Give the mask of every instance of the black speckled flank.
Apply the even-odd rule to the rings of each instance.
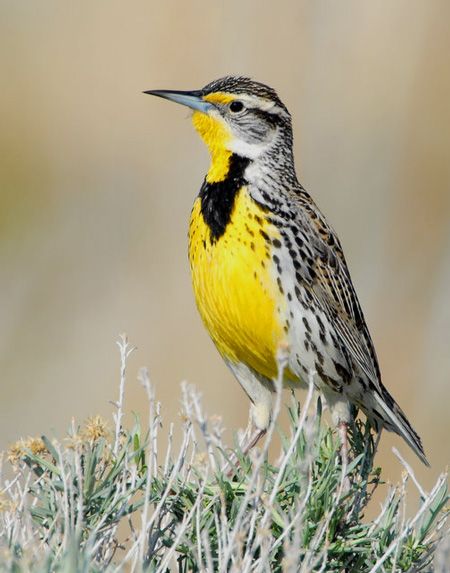
[[[247,183],[244,176],[245,170],[251,160],[234,154],[230,158],[228,174],[224,180],[219,182],[208,183],[205,178],[199,194],[201,201],[201,211],[205,222],[210,229],[211,238],[211,242],[218,240],[224,233],[227,226],[231,219],[231,216],[238,191]]]

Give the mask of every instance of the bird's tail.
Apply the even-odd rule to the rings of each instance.
[[[382,387],[382,392],[375,391],[373,395],[377,412],[380,416],[381,425],[387,429],[396,433],[401,436],[425,465],[429,467],[430,465],[425,455],[421,440],[419,436],[412,427],[405,415],[394,399],[384,387]]]

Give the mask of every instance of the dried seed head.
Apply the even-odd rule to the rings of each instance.
[[[110,434],[107,422],[100,415],[96,415],[87,419],[84,427],[81,432],[83,439],[90,442],[94,442],[102,438],[107,438]]]

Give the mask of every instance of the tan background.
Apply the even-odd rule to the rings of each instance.
[[[167,419],[174,419],[179,408],[179,381],[186,379],[200,387],[208,413],[221,413],[228,429],[246,424],[248,402],[217,355],[198,318],[191,293],[186,254],[187,218],[207,166],[207,154],[182,108],[141,94],[141,90],[160,88],[193,89],[227,73],[249,75],[276,87],[294,116],[297,166],[301,178],[339,233],[377,347],[385,381],[419,431],[433,467],[427,472],[398,438],[383,437],[381,459],[393,480],[400,472],[389,449],[394,444],[402,450],[427,485],[449,461],[450,297],[450,4],[446,1],[347,2],[263,1],[137,1],[23,2],[0,0],[0,193],[1,374],[0,448],[22,435],[65,431],[73,415],[80,420],[90,414],[111,412],[108,400],[117,398],[118,356],[114,341],[123,330],[139,348],[131,360],[127,408],[145,413],[143,393],[135,379],[139,366],[148,365]]]

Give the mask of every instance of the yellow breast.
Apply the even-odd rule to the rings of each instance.
[[[279,316],[283,311],[283,302],[273,272],[272,261],[267,238],[279,238],[279,232],[267,219],[264,211],[249,195],[244,186],[236,196],[231,218],[223,235],[216,240],[211,241],[210,230],[203,218],[201,211],[201,199],[197,198],[192,211],[189,234],[189,254],[194,292],[198,309],[211,336],[223,357],[234,362],[243,362],[266,377],[273,378],[277,373],[276,356],[277,350],[284,341],[284,334]]]

